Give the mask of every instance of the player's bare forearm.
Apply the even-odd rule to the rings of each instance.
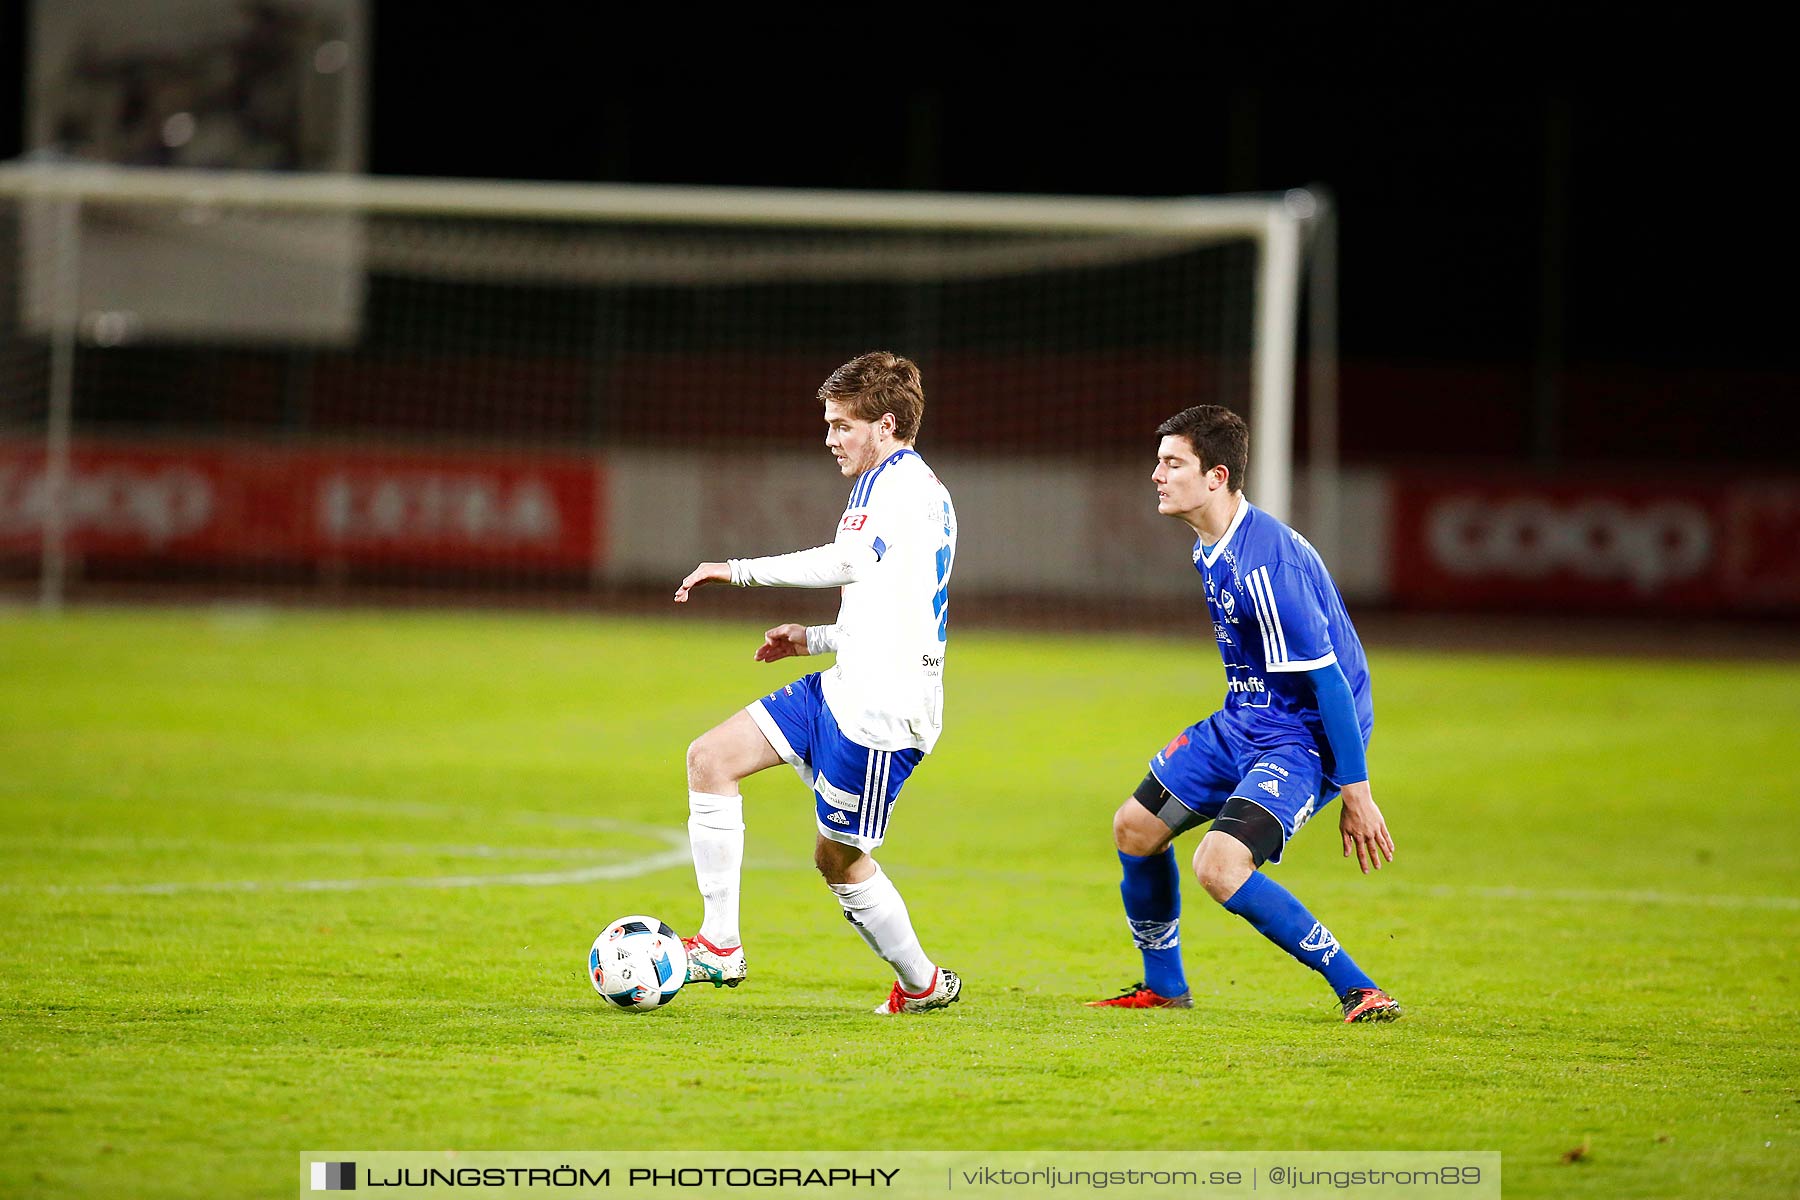
[[[809,654],[807,626],[789,623],[766,630],[764,643],[758,648],[753,657],[757,662],[773,662],[791,656],[803,656]]]
[[[1340,826],[1345,858],[1354,852],[1363,874],[1382,868],[1384,856],[1389,863],[1394,860],[1394,843],[1381,812],[1373,799],[1370,784],[1367,780],[1345,785],[1342,790],[1340,813]]]
[[[707,583],[721,582],[728,583],[732,580],[729,565],[721,562],[703,562],[687,575],[678,587],[673,598],[676,603],[685,603],[691,590]]]

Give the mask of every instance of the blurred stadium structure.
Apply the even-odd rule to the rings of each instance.
[[[670,189],[183,172],[32,164],[0,169],[0,256],[11,278],[0,299],[0,544],[8,585],[54,604],[93,587],[164,584],[229,592],[610,597],[664,591],[700,558],[775,551],[822,538],[842,505],[844,487],[823,450],[816,387],[844,358],[891,347],[922,362],[929,404],[920,447],[956,490],[964,528],[958,595],[998,599],[997,616],[1096,604],[1125,622],[1187,592],[1168,565],[1183,539],[1148,503],[1154,425],[1181,405],[1211,400],[1249,413],[1259,433],[1253,470],[1259,502],[1287,511],[1302,238],[1323,209],[1312,196],[1154,201]]]
[[[144,0],[124,6],[111,0],[56,0],[33,4],[28,33],[31,44],[29,146],[79,160],[150,166],[355,172],[363,167],[366,0]]]
[[[66,596],[130,594],[624,604],[660,597],[698,559],[786,550],[824,536],[844,492],[822,449],[814,389],[837,363],[868,348],[893,348],[921,361],[930,402],[920,447],[956,492],[963,526],[958,618],[1125,624],[1192,617],[1183,531],[1154,514],[1147,480],[1157,421],[1187,403],[1223,402],[1249,414],[1256,437],[1248,494],[1313,535],[1352,601],[1417,609],[1566,611],[1780,617],[1800,612],[1800,482],[1782,473],[1733,472],[1710,489],[1672,488],[1644,474],[1474,472],[1400,461],[1335,469],[1330,207],[1308,192],[1259,199],[1114,200],[454,182],[25,164],[0,170],[0,591],[55,607]],[[1481,412],[1491,397],[1446,393],[1444,413]],[[1306,471],[1293,472],[1295,413],[1305,417]],[[1303,292],[1310,335],[1295,337]]]

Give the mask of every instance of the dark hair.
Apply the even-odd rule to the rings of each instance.
[[[1188,408],[1165,420],[1156,430],[1159,436],[1180,436],[1186,438],[1198,456],[1204,471],[1222,465],[1227,469],[1227,486],[1232,493],[1241,491],[1247,472],[1249,433],[1245,421],[1230,409],[1215,405],[1199,405]]]
[[[859,420],[875,423],[885,412],[894,414],[896,439],[910,444],[916,437],[923,418],[924,400],[920,369],[909,359],[883,350],[863,354],[839,367],[819,389],[818,397],[821,402],[837,401]]]

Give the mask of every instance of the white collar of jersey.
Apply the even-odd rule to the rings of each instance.
[[[1252,506],[1246,497],[1240,492],[1238,496],[1238,507],[1231,522],[1221,539],[1211,547],[1201,546],[1202,560],[1205,566],[1210,567],[1216,562],[1249,512]]]
[[[876,479],[888,466],[892,465],[908,455],[917,456],[917,452],[910,446],[903,446],[892,453],[879,463],[859,476],[853,486],[845,511],[868,505]]]

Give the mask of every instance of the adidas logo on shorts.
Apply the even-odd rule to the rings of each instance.
[[[1257,785],[1274,797],[1279,797],[1279,786],[1276,780],[1271,779]]]
[[[846,826],[850,823],[847,817],[842,812],[834,811],[828,816],[827,820],[833,823]]]

